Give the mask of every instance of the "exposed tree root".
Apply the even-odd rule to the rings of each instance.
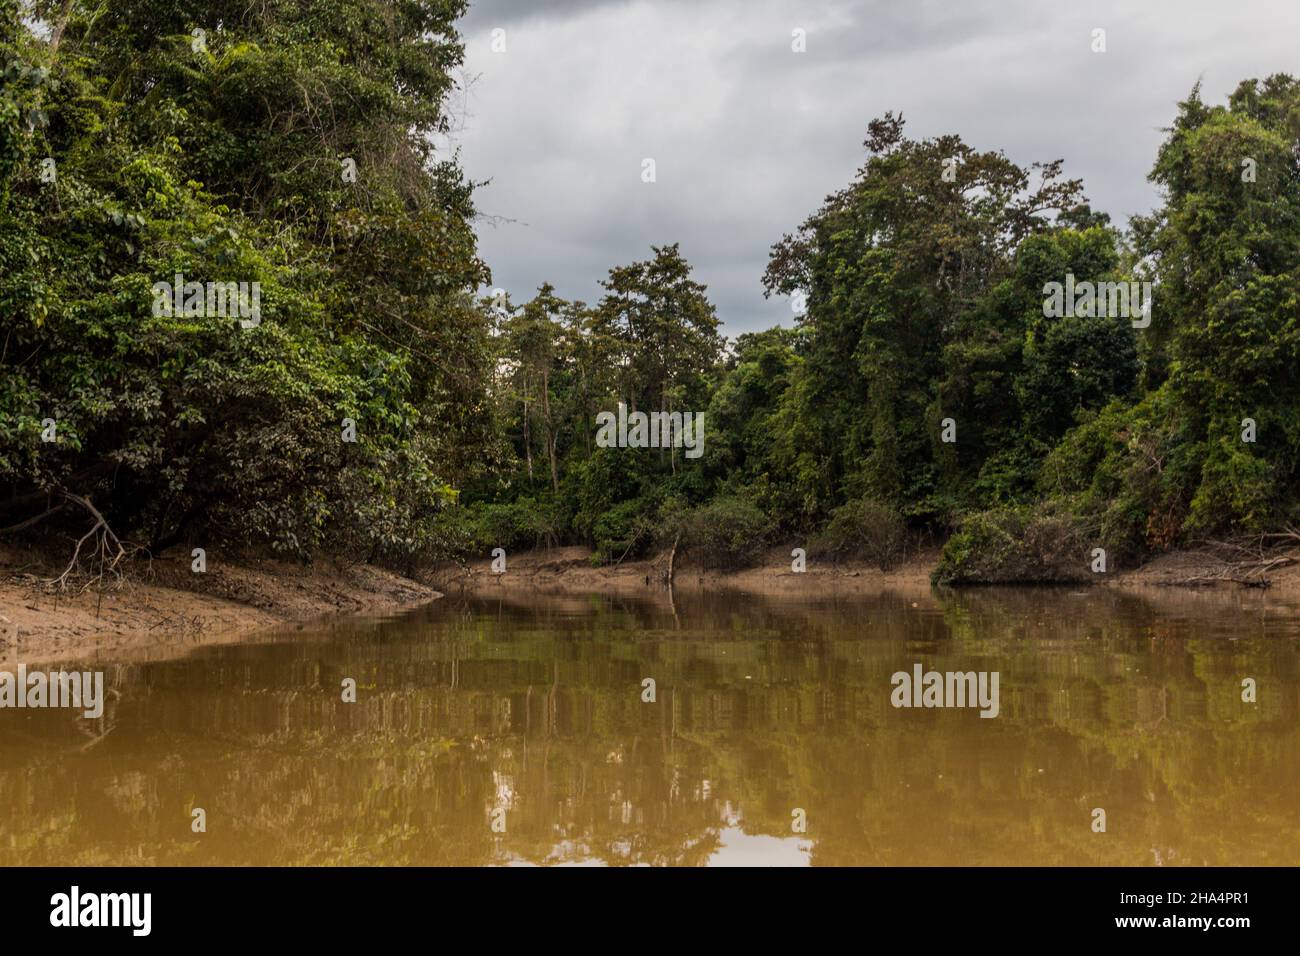
[[[83,548],[89,540],[93,542],[88,556],[92,566],[98,558],[98,568],[96,572],[87,576],[76,590],[82,592],[102,584],[105,573],[110,574],[121,580],[118,565],[131,553],[112,530],[103,516],[89,499],[64,491],[63,497],[89,513],[95,520],[91,528],[76,543],[71,559],[62,574],[45,582],[47,586],[67,591],[79,567]]]

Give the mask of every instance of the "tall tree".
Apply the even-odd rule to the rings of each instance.
[[[1015,248],[1028,236],[1053,227],[1050,214],[1078,207],[1083,200],[1080,182],[1061,178],[1061,161],[1021,168],[998,152],[976,152],[954,135],[919,141],[905,138],[903,117],[887,114],[869,124],[868,160],[850,186],[834,195],[794,233],[775,244],[764,280],[766,294],[805,294],[808,307],[800,322],[810,330],[803,412],[816,446],[808,452],[824,462],[813,493],[824,509],[843,496],[868,494],[922,516],[943,509],[936,497],[952,458],[938,443],[939,419],[948,416],[935,395],[945,348],[996,283],[1011,273]]]

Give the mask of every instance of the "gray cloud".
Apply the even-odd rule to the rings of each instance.
[[[771,244],[795,227],[861,166],[866,123],[888,110],[903,111],[913,137],[957,132],[977,149],[1001,149],[1019,163],[1064,157],[1067,175],[1082,177],[1093,204],[1120,221],[1151,208],[1157,198],[1145,178],[1176,104],[1202,76],[1206,98],[1217,103],[1243,78],[1300,70],[1290,41],[1300,26],[1300,6],[1285,0],[1152,0],[1140,5],[1114,0],[1083,5],[1067,0],[927,0],[902,4],[864,0],[835,2],[572,0],[545,4],[482,2],[461,22],[467,45],[464,123],[452,139],[471,178],[492,180],[477,196],[481,210],[513,221],[484,222],[480,247],[498,285],[523,302],[542,281],[552,281],[561,295],[594,301],[608,268],[648,256],[651,245],[677,241],[706,283],[729,335],[791,321],[788,303],[763,300],[760,280]],[[656,159],[657,183],[640,182],[642,158]],[[1091,30],[1107,29],[1107,53],[1091,52]],[[807,53],[791,52],[791,30],[807,30]],[[506,30],[507,52],[491,53],[491,29]]]
[[[598,8],[627,6],[636,0],[486,0],[476,3],[471,0],[468,12],[461,20],[460,27],[463,33],[471,33],[509,24],[516,26],[522,23],[539,20],[567,20]]]

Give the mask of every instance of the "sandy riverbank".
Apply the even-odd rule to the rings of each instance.
[[[575,546],[524,552],[507,558],[506,574],[493,573],[490,560],[474,561],[465,568],[447,566],[431,569],[428,577],[444,590],[474,592],[486,589],[572,591],[624,594],[665,588],[668,564],[668,553],[611,566],[592,567],[590,548]],[[918,553],[888,572],[864,563],[843,563],[837,566],[810,561],[804,573],[793,573],[788,549],[772,549],[756,567],[728,571],[706,570],[685,562],[677,562],[673,587],[680,589],[725,589],[756,593],[797,595],[818,591],[875,592],[883,588],[929,591],[929,575],[938,557],[938,551]]]
[[[0,549],[0,664],[159,643],[206,643],[328,616],[389,610],[433,600],[441,596],[435,589],[381,568],[322,560],[307,566],[292,562],[209,554],[206,573],[191,572],[189,558],[164,558],[133,564],[124,578],[105,581],[102,590],[54,589],[45,582],[60,572],[41,554],[15,549]]]
[[[626,596],[664,594],[668,554],[608,567],[593,567],[586,547],[566,547],[509,555],[506,574],[492,573],[489,559],[432,568],[417,581],[374,566],[319,560],[311,565],[237,556],[210,555],[207,573],[195,574],[181,557],[134,564],[125,578],[106,582],[102,590],[54,589],[46,582],[62,569],[28,550],[0,549],[0,664],[177,643],[205,644],[237,639],[247,634],[345,614],[381,613],[436,600],[441,592],[475,594],[602,594]],[[810,560],[804,573],[792,572],[788,548],[773,548],[756,567],[735,571],[706,570],[679,560],[673,584],[677,592],[730,591],[781,598],[866,595],[889,591],[923,601],[931,597],[930,575],[939,557],[938,547],[916,552],[888,572],[862,561],[834,564]],[[1207,596],[1249,593],[1258,601],[1300,607],[1300,563],[1281,564],[1251,579],[1257,587],[1243,588],[1221,561],[1203,552],[1187,551],[1162,556],[1142,567],[1097,578],[1098,586],[1173,595],[1193,589]]]
[[[869,594],[887,590],[903,594],[930,594],[930,576],[940,558],[940,547],[917,551],[888,572],[866,562],[828,563],[809,559],[804,574],[791,571],[789,548],[772,548],[757,566],[739,571],[709,571],[684,563],[679,564],[674,575],[674,588],[689,590],[730,590],[760,594],[800,596]],[[612,567],[592,567],[587,547],[568,547],[522,553],[508,557],[506,574],[493,573],[489,559],[473,562],[466,568],[445,566],[429,571],[429,579],[443,591],[472,593],[544,591],[626,594],[664,589],[668,560],[665,554]],[[1183,551],[1164,555],[1140,567],[1095,577],[1095,586],[1124,589],[1233,595],[1247,590],[1262,598],[1300,604],[1300,553],[1295,564],[1281,564],[1260,574],[1243,575],[1211,553],[1201,551]],[[1249,587],[1236,579],[1249,577]]]

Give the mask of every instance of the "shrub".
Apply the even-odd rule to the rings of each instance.
[[[507,503],[484,503],[473,505],[465,510],[474,546],[485,553],[496,546],[511,551],[536,547],[555,537],[551,518],[545,507],[532,498],[526,497]]]
[[[941,585],[988,584],[1079,583],[1092,580],[1090,556],[1096,540],[1090,521],[1048,505],[1001,509],[978,513],[967,518],[947,543],[932,577],[933,583]]]
[[[1185,529],[1190,534],[1209,534],[1226,529],[1256,533],[1273,526],[1276,516],[1272,498],[1278,483],[1268,462],[1252,453],[1251,446],[1238,441],[1221,439],[1208,445],[1208,452],[1201,473],[1201,482],[1191,503]]]
[[[721,497],[707,504],[687,512],[674,522],[669,522],[667,527],[681,534],[681,542],[693,557],[704,567],[729,569],[750,566],[756,563],[772,531],[772,522],[758,507],[743,499],[734,497]]]
[[[627,557],[639,557],[653,541],[656,524],[654,503],[644,498],[636,498],[613,505],[597,517],[592,527],[592,536],[594,540],[594,550],[591,560],[594,565],[616,563]]]
[[[889,570],[903,555],[906,542],[906,527],[900,515],[888,506],[869,498],[861,498],[849,502],[833,511],[828,524],[822,533],[814,538],[812,549],[814,553],[828,555],[835,558],[860,557],[876,563],[882,571]]]
[[[1203,445],[1188,435],[1181,411],[1166,387],[1159,389],[1131,408],[1115,402],[1070,431],[1048,456],[1040,474],[1039,488],[1050,500],[1069,501],[1074,512],[1099,516],[1099,543],[1114,558],[1133,562],[1175,545],[1182,537],[1187,511],[1187,489],[1195,487],[1204,454]]]

